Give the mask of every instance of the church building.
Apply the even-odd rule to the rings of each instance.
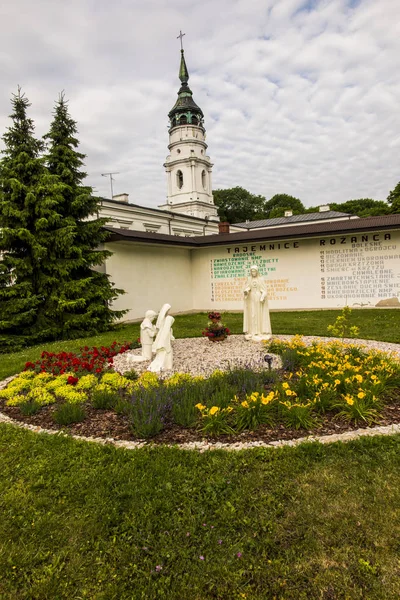
[[[234,224],[220,223],[212,193],[212,164],[207,152],[203,111],[195,102],[188,84],[189,76],[182,48],[179,71],[180,87],[177,100],[169,113],[169,154],[164,165],[167,175],[167,201],[156,209],[129,203],[127,193],[102,200],[100,215],[109,219],[110,240],[104,246],[113,253],[103,267],[116,286],[127,291],[114,302],[117,309],[129,309],[127,320],[140,320],[148,309],[158,310],[164,302],[171,304],[173,314],[192,311],[231,310],[241,311],[243,307],[243,290],[251,265],[256,265],[267,283],[270,310],[340,308],[346,305],[360,307],[400,306],[400,215],[360,218],[344,213],[330,211],[329,206],[321,207],[319,212],[302,215],[286,214],[283,218]]]

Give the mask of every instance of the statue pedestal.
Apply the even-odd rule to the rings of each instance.
[[[253,335],[251,334],[245,334],[245,338],[247,341],[260,342],[269,340],[272,338],[272,334],[257,334]]]
[[[138,356],[130,356],[128,357],[128,361],[131,363],[139,363],[148,361],[149,360],[140,355]]]

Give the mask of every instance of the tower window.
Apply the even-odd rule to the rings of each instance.
[[[187,123],[187,119],[186,115],[182,115],[180,118],[180,125],[188,124]]]
[[[183,185],[183,175],[182,171],[178,170],[176,175],[177,179],[177,185],[178,189],[182,189]]]
[[[191,123],[194,125],[198,125],[198,121],[197,117],[193,116],[191,120]]]
[[[207,189],[207,179],[205,170],[203,170],[201,176],[202,181],[202,185],[205,190]]]

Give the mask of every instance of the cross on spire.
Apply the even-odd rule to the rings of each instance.
[[[177,39],[180,39],[181,49],[183,52],[183,42],[182,44],[183,37],[187,34],[183,33],[180,29],[180,33],[177,37]]]

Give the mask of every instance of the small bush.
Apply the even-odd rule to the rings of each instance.
[[[132,432],[140,438],[147,438],[152,437],[161,432],[164,427],[165,420],[169,407],[165,396],[167,391],[162,388],[142,388],[140,387],[135,394],[129,401],[128,408],[128,416]]]
[[[287,401],[283,403],[280,403],[280,411],[284,422],[288,427],[292,427],[296,429],[312,429],[316,424],[316,420],[313,415],[311,403],[302,404],[295,402]]]
[[[54,421],[60,425],[67,425],[83,421],[87,417],[84,408],[79,404],[63,403],[56,408],[54,415]]]
[[[19,405],[21,412],[24,416],[30,416],[36,414],[41,408],[41,404],[34,400],[32,401],[28,401],[24,402]]]
[[[276,394],[272,391],[268,394],[262,394],[255,392],[247,396],[243,401],[239,403],[235,411],[235,416],[236,420],[235,425],[235,429],[239,431],[246,429],[251,430],[255,430],[261,425],[265,425],[272,426],[274,422],[275,406]]]
[[[198,384],[188,383],[183,383],[182,385],[172,388],[170,394],[172,418],[175,424],[185,427],[190,427],[195,424],[198,416],[198,412],[195,407],[196,403],[200,402],[203,396],[203,392],[204,386]]]
[[[110,409],[114,407],[120,399],[119,393],[113,390],[109,389],[95,389],[92,394],[92,404],[94,408],[104,410]]]
[[[205,434],[212,436],[222,434],[233,434],[235,432],[230,423],[230,413],[234,410],[230,407],[221,409],[217,406],[213,406],[209,409],[200,403],[195,407],[200,411],[201,417],[200,430]]]
[[[136,381],[138,378],[138,373],[134,370],[132,368],[132,370],[125,372],[123,375],[125,378],[132,381]]]
[[[294,349],[290,348],[283,351],[282,356],[282,366],[283,370],[293,372],[299,367],[301,363],[301,359],[297,350],[298,349]]]

